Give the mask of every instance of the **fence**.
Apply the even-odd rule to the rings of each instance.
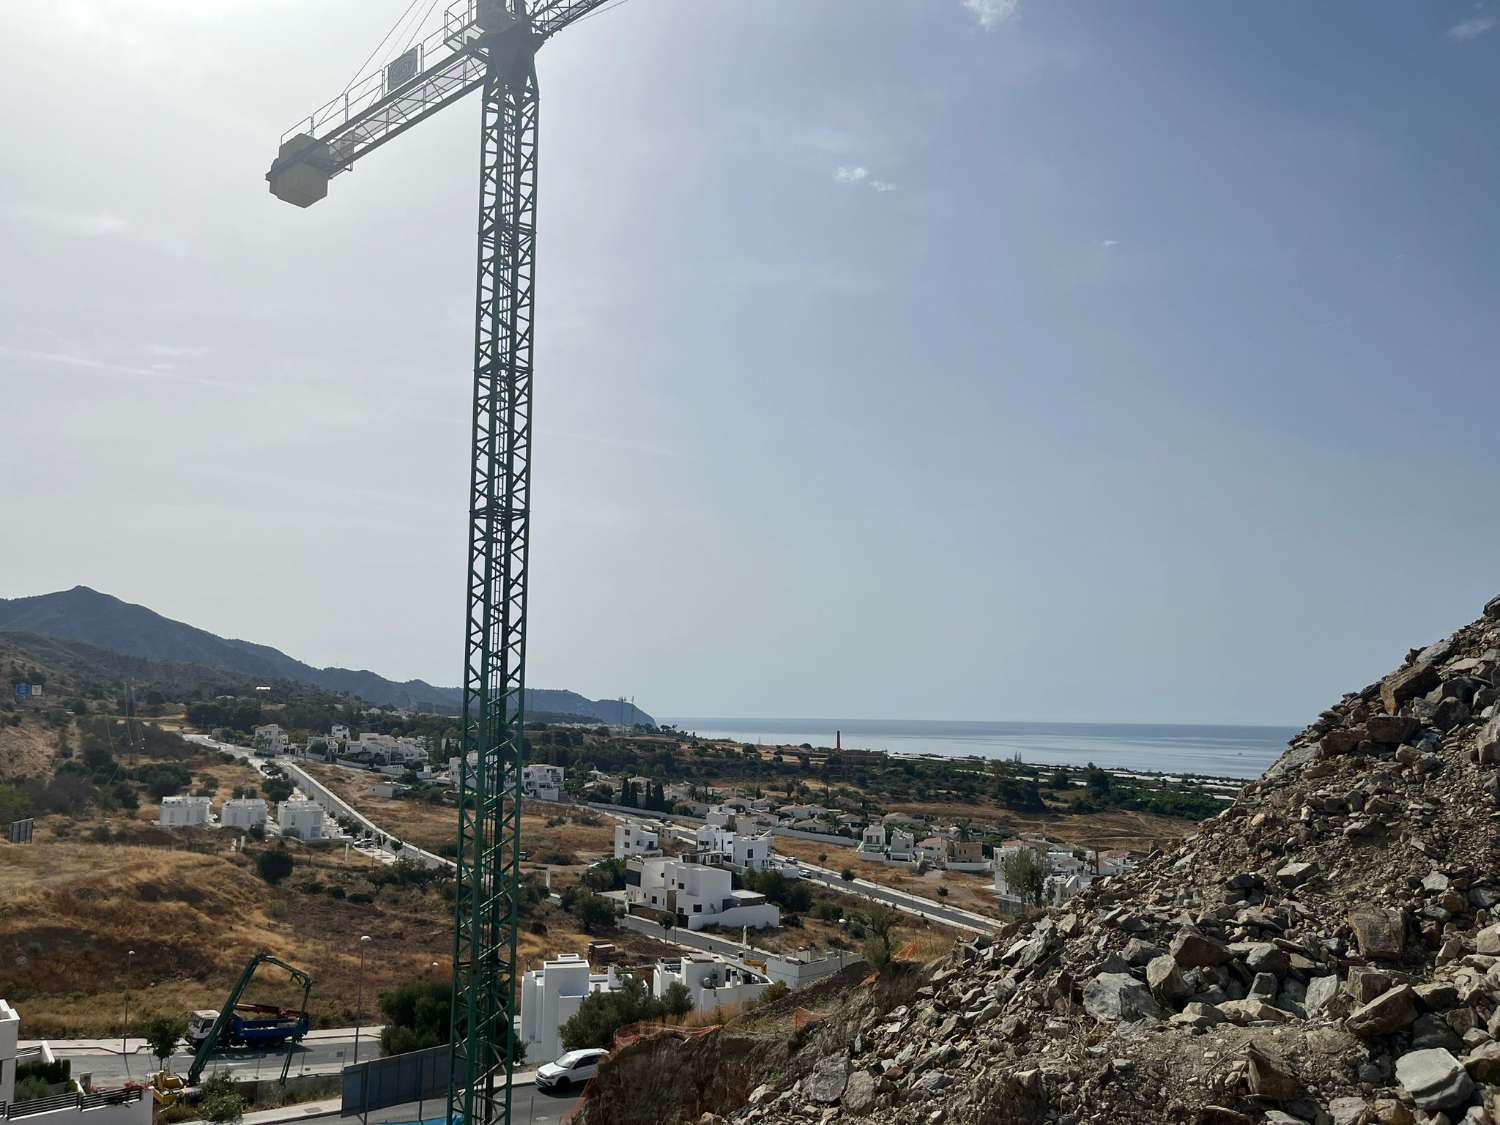
[[[122,1105],[140,1100],[143,1095],[140,1089],[120,1089],[87,1094],[72,1092],[44,1098],[6,1104],[0,1102],[0,1119],[14,1120],[65,1109],[87,1110],[109,1105]]]
[[[446,1096],[449,1079],[449,1045],[434,1047],[347,1066],[342,1073],[342,1116],[364,1115],[374,1110]]]

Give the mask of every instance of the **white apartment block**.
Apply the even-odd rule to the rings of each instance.
[[[559,1034],[561,1028],[578,1010],[584,999],[591,993],[614,991],[624,986],[613,965],[601,973],[593,971],[585,959],[576,954],[565,953],[545,962],[542,969],[527,971],[522,978],[521,1019],[521,1038],[526,1045],[528,1066],[533,1066],[556,1059],[562,1052]]]
[[[732,889],[732,875],[727,869],[657,857],[631,860],[626,873],[626,899],[628,904],[644,906],[674,914],[677,924],[695,932],[711,924],[732,928],[748,927],[757,929],[780,926],[780,910],[759,893]]]
[[[710,805],[705,818],[709,826],[726,827],[733,825],[736,810],[721,804]]]
[[[288,752],[289,734],[277,724],[267,724],[255,728],[253,734],[254,743],[258,751],[268,757],[280,756]]]
[[[753,1000],[766,990],[770,983],[767,978],[730,963],[723,958],[704,954],[690,954],[677,959],[659,960],[655,964],[652,981],[653,995],[662,999],[672,983],[680,983],[687,989],[695,1009],[707,1011],[734,1003]]]
[[[537,799],[551,801],[559,800],[563,792],[565,773],[564,767],[547,764],[532,764],[523,766],[522,785],[524,794]]]
[[[278,823],[282,835],[303,840],[320,840],[326,838],[326,815],[322,807],[315,802],[307,800],[285,800],[278,805]]]
[[[158,823],[165,827],[203,827],[211,822],[210,798],[200,796],[171,796],[162,798]]]
[[[658,833],[636,822],[628,821],[616,825],[614,832],[614,858],[619,859],[626,859],[633,856],[648,856],[659,855],[661,851]]]
[[[268,815],[266,800],[258,798],[239,798],[226,801],[221,807],[220,816],[221,826],[226,828],[247,829],[266,823]]]

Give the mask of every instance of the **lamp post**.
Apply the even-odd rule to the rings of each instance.
[[[130,1072],[127,1041],[128,1035],[129,989],[129,976],[135,953],[134,949],[127,951],[127,962],[124,983],[124,995],[122,1013],[122,1056],[128,1077]]]
[[[359,1053],[360,1035],[362,1019],[362,993],[365,964],[365,952],[366,944],[372,940],[369,935],[362,935],[359,940],[360,944],[360,968],[357,982],[356,1005],[356,1021],[354,1045],[353,1062],[358,1063]]]

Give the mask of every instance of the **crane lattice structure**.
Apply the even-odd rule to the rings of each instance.
[[[509,1125],[515,1042],[513,1018],[516,976],[530,492],[539,93],[534,63],[536,51],[552,36],[610,2],[596,0],[461,0],[444,10],[440,26],[285,133],[267,179],[276,197],[304,208],[326,196],[329,181],[368,153],[475,90],[482,92],[477,281],[463,718],[464,744],[460,770],[452,1025],[448,1118],[469,1125]]]

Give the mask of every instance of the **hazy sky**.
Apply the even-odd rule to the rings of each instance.
[[[539,58],[544,107],[530,684],[633,697],[660,714],[1303,722],[1500,593],[1500,222],[1500,3],[1084,3],[1001,0],[634,0],[564,33]],[[274,201],[262,179],[282,129],[337,91],[406,5],[403,0],[55,0],[8,4],[0,22],[0,480],[0,597],[90,585],[217,632],[273,644],[302,659],[451,684],[460,677],[478,114],[471,98],[372,155],[306,212]]]

